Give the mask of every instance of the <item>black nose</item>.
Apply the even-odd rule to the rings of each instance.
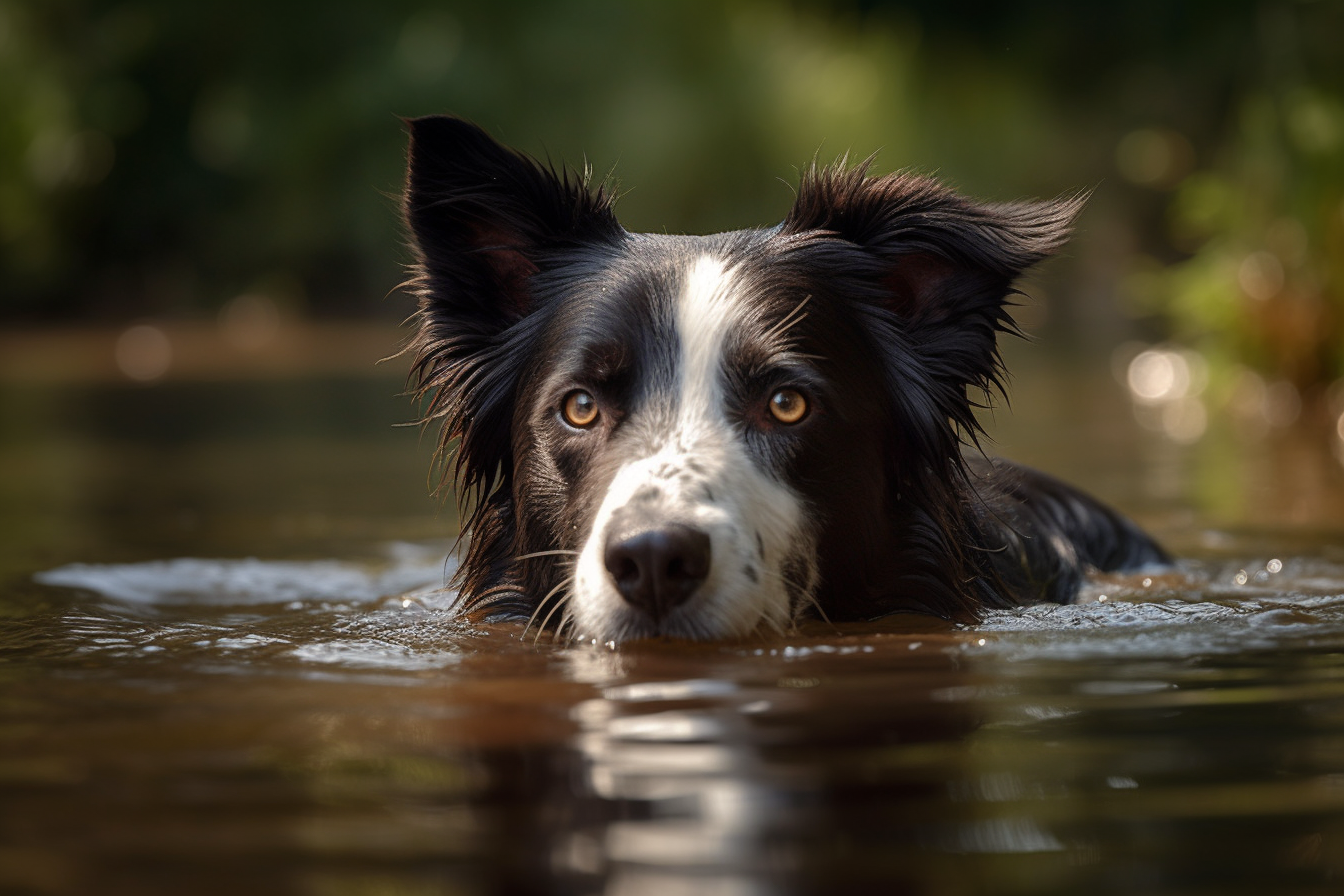
[[[710,572],[711,546],[708,533],[683,525],[667,525],[631,533],[618,531],[608,539],[603,561],[617,588],[627,602],[658,620],[689,598]]]

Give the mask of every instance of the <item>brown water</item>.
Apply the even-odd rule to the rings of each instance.
[[[452,517],[426,498],[427,439],[391,425],[409,415],[395,379],[0,387],[0,893],[38,894],[281,893],[387,896],[451,893],[1335,893],[1344,889],[1344,520],[1339,468],[1308,428],[1247,445],[1217,432],[1184,449],[1137,429],[1117,388],[1042,368],[1019,375],[1014,419],[1001,414],[995,430],[1006,454],[1066,474],[1137,514],[1188,559],[1173,573],[1097,581],[1081,605],[996,613],[974,629],[909,618],[839,630],[818,623],[790,636],[730,645],[557,646],[520,639],[517,627],[469,628],[453,620],[442,584]]]

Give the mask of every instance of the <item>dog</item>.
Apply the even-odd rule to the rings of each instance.
[[[406,287],[417,298],[410,381],[428,424],[440,423],[443,487],[456,479],[467,547],[455,580],[463,612],[485,620],[516,617],[570,638],[612,643],[641,638],[721,639],[784,631],[809,614],[838,623],[912,611],[969,623],[989,608],[1073,600],[1086,574],[1169,562],[1161,546],[1121,515],[1059,480],[983,454],[974,409],[1004,388],[998,336],[1019,333],[1009,313],[1017,276],[1062,247],[1085,196],[1006,204],[978,204],[928,178],[904,172],[870,177],[871,161],[804,170],[792,208],[778,226],[703,236],[628,233],[616,220],[610,191],[582,172],[545,165],[500,144],[470,122],[438,115],[412,120],[404,211],[416,260]]]

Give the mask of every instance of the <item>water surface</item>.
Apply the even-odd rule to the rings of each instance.
[[[425,497],[429,447],[403,420],[396,379],[6,388],[0,443],[0,492],[0,893],[219,893],[406,894],[524,892],[631,893],[911,892],[918,893],[1335,893],[1344,875],[1344,545],[1328,452],[1300,496],[1275,471],[1307,477],[1297,444],[1171,446],[1128,425],[1122,395],[1074,380],[1028,377],[1015,403],[1044,415],[998,421],[1004,451],[1078,480],[1138,515],[1186,558],[1177,570],[1098,579],[1079,605],[994,613],[972,628],[909,616],[840,629],[818,622],[785,636],[723,644],[558,645],[513,626],[471,627],[454,618],[445,582],[454,514]]]

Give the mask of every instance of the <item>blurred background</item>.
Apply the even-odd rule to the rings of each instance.
[[[397,210],[406,147],[401,117],[448,111],[473,119],[510,144],[543,158],[591,167],[619,187],[621,217],[630,230],[711,231],[777,222],[789,205],[798,170],[812,159],[879,154],[877,170],[916,167],[988,200],[1094,190],[1068,254],[1031,279],[1020,318],[1038,344],[1009,346],[1019,416],[990,429],[1017,456],[1059,467],[1133,510],[1155,503],[1234,521],[1328,524],[1339,511],[1344,416],[1344,5],[1324,0],[1137,1],[1123,4],[765,0],[423,2],[0,0],[0,457],[10,548],[39,549],[33,522],[59,511],[60,556],[134,542],[137,554],[200,548],[204,524],[238,505],[230,537],[204,543],[235,550],[308,527],[329,538],[344,515],[361,539],[382,505],[400,524],[422,511],[437,532],[447,516],[426,499],[428,451],[398,390],[406,365],[394,359],[411,302],[396,290],[408,258]],[[93,541],[72,537],[71,519],[97,520]]]

